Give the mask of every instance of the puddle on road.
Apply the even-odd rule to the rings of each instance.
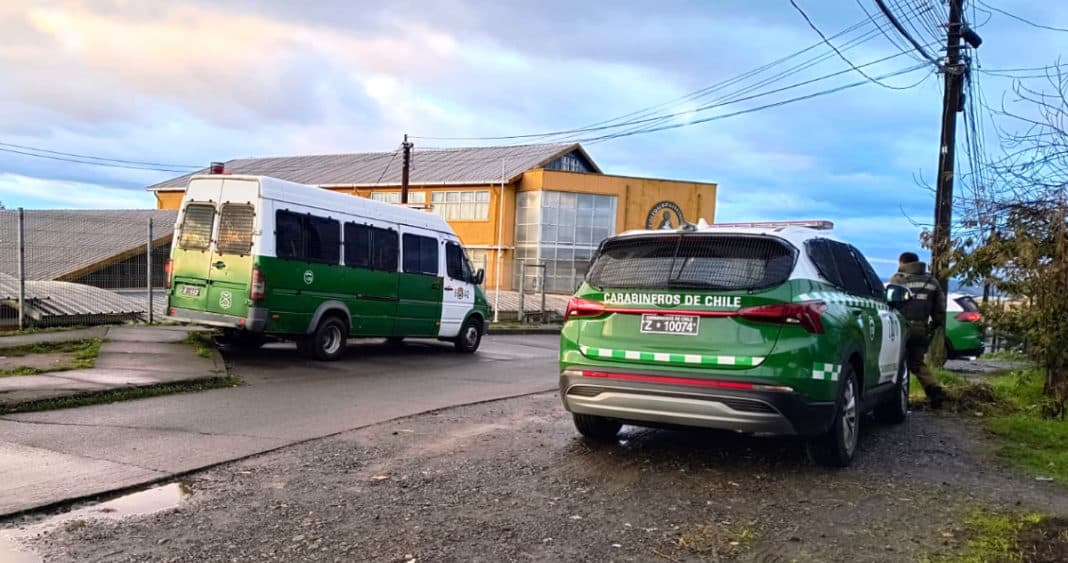
[[[22,544],[26,541],[53,532],[59,527],[81,521],[104,520],[115,521],[133,517],[145,516],[182,506],[194,492],[187,482],[177,482],[125,495],[105,502],[97,503],[16,527],[0,530],[0,563],[40,563],[44,559]]]

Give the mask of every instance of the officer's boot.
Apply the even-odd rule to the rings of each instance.
[[[937,384],[932,384],[924,387],[924,389],[928,399],[929,404],[932,409],[940,409],[942,406],[945,398],[945,394],[941,386]]]

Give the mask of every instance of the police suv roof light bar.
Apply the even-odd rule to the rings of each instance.
[[[758,222],[715,223],[707,225],[710,228],[724,228],[728,227],[735,228],[778,228],[792,226],[805,227],[820,230],[832,230],[834,226],[833,222],[825,220],[798,220],[796,221],[780,221]]]

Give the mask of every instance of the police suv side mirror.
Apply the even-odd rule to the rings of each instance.
[[[895,309],[899,309],[906,303],[912,299],[912,293],[908,288],[898,285],[886,285],[886,300],[889,306]]]
[[[472,281],[476,285],[480,285],[483,283],[485,276],[485,270],[480,268],[475,274]]]

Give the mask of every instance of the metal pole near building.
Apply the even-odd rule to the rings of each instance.
[[[520,272],[518,288],[518,298],[519,296],[517,319],[520,323],[524,322],[525,296],[525,273],[526,265],[525,261],[520,261],[519,266]]]
[[[543,263],[540,266],[541,272],[539,285],[540,291],[540,321],[542,324],[546,324],[546,290],[547,264]]]
[[[495,275],[496,277],[494,302],[494,317],[493,322],[499,322],[500,289],[501,285],[503,252],[502,248],[503,230],[504,197],[505,185],[505,164],[503,158],[501,161],[501,178],[500,189],[498,199],[498,223],[497,234]]]
[[[20,207],[18,210],[18,272],[19,285],[18,306],[18,322],[19,330],[25,329],[25,281],[26,277],[25,266],[25,239],[24,216],[24,209]]]
[[[147,317],[148,324],[153,324],[154,320],[154,306],[153,283],[153,250],[152,246],[153,240],[153,218],[149,217],[147,223],[147,235],[148,235],[146,248],[147,272],[146,277],[147,299],[148,308]]]

